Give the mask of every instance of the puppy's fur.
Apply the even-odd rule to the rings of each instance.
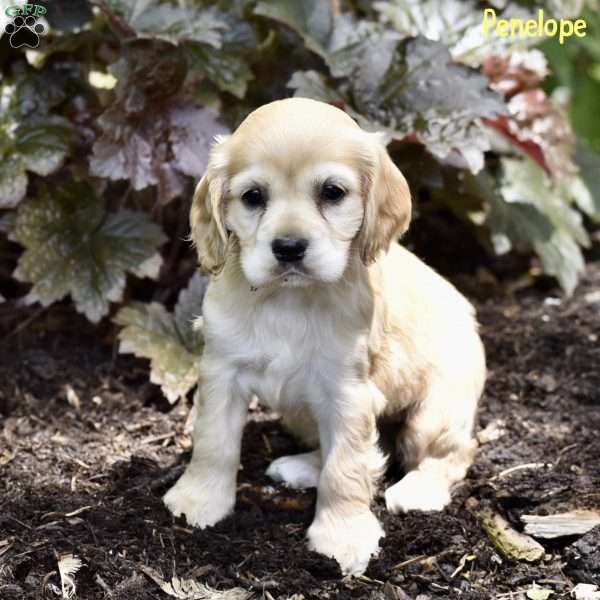
[[[283,415],[283,422],[315,451],[274,460],[267,474],[294,487],[318,486],[316,513],[307,535],[310,548],[336,559],[345,573],[363,573],[384,532],[370,507],[386,459],[378,445],[378,424],[394,432],[396,453],[406,469],[406,476],[384,492],[389,511],[440,510],[450,501],[450,486],[463,478],[475,451],[472,430],[475,411],[485,378],[485,360],[472,308],[456,289],[395,241],[408,227],[411,209],[409,188],[375,133],[364,132],[344,111],[320,102],[297,98],[273,102],[254,111],[230,137],[220,139],[213,148],[207,172],[196,188],[191,214],[192,233],[203,268],[213,273],[203,304],[204,353],[200,364],[201,380],[196,401],[193,456],[187,470],[163,499],[170,510],[198,527],[211,526],[233,511],[240,458],[240,443],[249,401],[255,395]],[[309,242],[302,261],[280,263],[274,254],[273,241],[282,237]],[[341,199],[328,199],[323,186],[332,184],[345,192]],[[255,206],[246,201],[248,190],[260,190],[264,203]]]

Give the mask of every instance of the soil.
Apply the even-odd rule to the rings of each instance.
[[[45,311],[0,305],[0,323],[9,324],[0,344],[0,599],[14,600],[61,597],[57,561],[62,553],[73,553],[84,565],[74,576],[77,599],[155,600],[168,597],[144,571],[149,567],[169,581],[174,575],[204,583],[223,591],[237,586],[269,600],[297,595],[295,599],[459,599],[523,598],[534,582],[553,593],[551,599],[566,598],[576,582],[600,585],[600,527],[585,535],[541,541],[546,555],[536,563],[516,562],[503,557],[487,538],[475,514],[482,509],[496,511],[520,532],[522,514],[551,514],[581,508],[600,509],[600,262],[593,262],[573,297],[566,299],[556,288],[540,285],[478,301],[477,306],[488,357],[489,375],[477,422],[482,445],[466,480],[456,490],[452,504],[441,513],[387,514],[380,495],[374,506],[386,529],[381,551],[362,578],[342,578],[335,562],[305,549],[304,536],[314,511],[315,491],[296,492],[274,484],[263,475],[271,459],[301,450],[273,416],[255,408],[246,429],[235,514],[216,526],[203,531],[190,529],[181,519],[173,520],[160,498],[181,472],[189,457],[190,439],[185,429],[189,407],[182,403],[171,407],[147,380],[147,364],[116,353],[112,325],[93,327],[62,304]]]

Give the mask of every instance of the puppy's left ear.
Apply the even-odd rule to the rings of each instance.
[[[408,185],[403,175],[390,158],[384,145],[378,141],[374,164],[367,176],[367,195],[362,226],[358,236],[358,247],[363,263],[368,265],[374,262],[382,251],[387,252],[391,243],[395,241],[408,229],[411,213],[411,197]]]

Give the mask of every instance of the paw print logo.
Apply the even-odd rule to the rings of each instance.
[[[25,17],[19,15],[14,17],[13,21],[5,25],[5,33],[9,35],[9,43],[14,48],[18,48],[25,46],[32,48],[37,48],[40,40],[39,36],[46,33],[46,26],[42,23],[37,21],[36,17],[29,15]]]

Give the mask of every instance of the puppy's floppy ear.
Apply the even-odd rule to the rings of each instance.
[[[363,264],[368,265],[375,261],[381,251],[387,251],[391,243],[408,229],[411,213],[411,197],[408,185],[403,175],[390,158],[384,145],[378,141],[376,147],[376,156],[367,176],[366,202],[362,226],[358,236],[358,247]]]
[[[229,238],[224,223],[226,183],[225,173],[226,163],[226,156],[225,151],[227,138],[219,137],[211,152],[207,170],[195,189],[190,214],[191,239],[196,247],[202,269],[212,274],[218,274],[224,266]]]

